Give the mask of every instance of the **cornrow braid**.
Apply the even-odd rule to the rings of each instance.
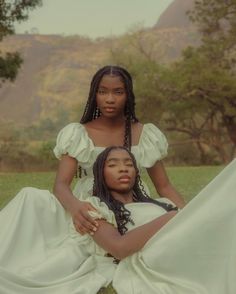
[[[125,129],[124,144],[123,146],[127,148],[129,150],[131,150],[132,142],[131,124],[131,122],[129,118],[127,116],[126,118],[125,125]]]
[[[115,216],[118,230],[122,235],[126,233],[127,230],[126,225],[129,221],[134,224],[131,218],[131,214],[129,210],[125,207],[123,203],[113,198],[106,184],[104,177],[104,168],[107,157],[112,150],[124,150],[128,153],[131,158],[135,168],[136,172],[136,177],[133,189],[133,196],[135,202],[146,202],[153,203],[160,206],[167,211],[174,210],[178,209],[170,204],[163,203],[157,200],[153,199],[147,195],[143,186],[140,178],[139,173],[134,155],[126,148],[122,146],[112,146],[107,148],[99,154],[94,164],[93,168],[94,180],[93,191],[93,195],[97,197],[107,205],[113,212]]]

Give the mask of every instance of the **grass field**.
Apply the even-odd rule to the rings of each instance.
[[[219,173],[224,167],[216,166],[205,167],[168,167],[167,172],[173,184],[186,200],[187,201],[191,200],[197,193]],[[0,173],[0,207],[3,207],[11,198],[15,196],[18,191],[22,188],[27,186],[36,187],[41,189],[45,189],[52,190],[53,182],[55,177],[55,173],[51,172],[35,172],[33,173]],[[155,196],[156,194],[154,187],[151,184],[147,175],[144,173],[142,178],[147,182],[151,192],[151,195]]]
[[[219,166],[209,167],[171,167],[167,168],[167,172],[173,184],[177,189],[183,196],[187,202],[191,200],[197,193],[219,173],[223,168]],[[2,207],[12,198],[13,198],[20,189],[26,186],[36,187],[41,189],[45,189],[52,190],[53,182],[55,177],[55,173],[51,172],[37,172],[33,173],[0,173],[0,207]],[[149,179],[147,175],[143,173],[143,178],[147,183],[150,189],[152,195],[156,195],[154,188],[151,184]],[[100,290],[98,294],[115,294],[115,292],[110,285],[108,288]]]

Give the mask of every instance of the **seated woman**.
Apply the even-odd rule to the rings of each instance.
[[[134,156],[125,147],[108,147],[98,158],[95,163],[93,168],[94,176],[94,188],[93,195],[98,197],[102,202],[106,203],[107,207],[113,212],[116,222],[113,224],[108,223],[104,218],[99,221],[98,231],[92,234],[96,243],[108,252],[118,260],[122,259],[132,254],[141,249],[148,240],[166,223],[177,213],[177,208],[164,202],[160,202],[151,198],[146,194],[145,190],[140,188],[140,183],[139,173]],[[144,204],[154,204],[155,216],[155,220],[147,225],[143,225],[142,220],[138,220],[138,224],[132,220],[131,212],[128,205],[131,204]],[[137,227],[139,228],[126,233],[130,227],[130,229]],[[96,216],[96,213],[92,212],[92,215]],[[146,222],[150,220],[143,220]],[[142,238],[139,237],[141,233]]]
[[[99,199],[96,206],[101,215],[93,216],[100,219],[98,230],[93,234],[93,238],[98,245],[117,259],[121,260],[116,269],[113,279],[113,285],[118,294],[128,293],[197,294],[232,294],[236,293],[235,277],[236,273],[236,202],[235,194],[236,188],[236,160],[229,166],[204,190],[181,211],[177,213],[172,206],[151,199],[140,190],[138,172],[133,155],[122,147],[110,147],[99,155],[94,165],[94,193]],[[91,200],[94,205],[95,201]]]
[[[94,195],[86,199],[97,210],[89,212],[91,216],[99,222],[99,227],[94,233],[82,235],[75,230],[72,218],[68,217],[67,227],[63,229],[64,234],[56,234],[49,226],[46,237],[42,226],[46,223],[40,221],[44,216],[44,211],[42,206],[41,215],[37,215],[39,221],[36,234],[30,230],[30,223],[22,222],[22,229],[19,227],[20,242],[1,244],[1,249],[4,253],[0,263],[0,293],[9,294],[19,293],[30,294],[82,294],[96,294],[102,286],[107,286],[111,281],[118,294],[134,293],[167,294],[236,294],[235,276],[236,272],[236,201],[235,197],[236,185],[236,164],[235,160],[182,210],[178,212],[167,200],[162,202],[151,199],[140,188],[138,171],[133,155],[123,147],[108,147],[98,157],[94,165]],[[58,222],[58,228],[67,224]],[[4,212],[12,208],[8,205]],[[34,240],[28,236],[32,235],[36,236]],[[7,231],[5,231],[6,240],[12,240],[7,238]],[[34,215],[36,211],[32,210],[30,214]]]

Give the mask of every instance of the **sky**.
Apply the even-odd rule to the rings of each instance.
[[[123,34],[134,27],[139,23],[145,27],[151,27],[157,22],[158,18],[173,0],[43,0],[43,6],[37,8],[29,13],[29,20],[15,25],[16,33],[34,32],[33,31],[43,34],[81,35],[92,38],[114,36]],[[31,30],[35,28],[38,30]]]

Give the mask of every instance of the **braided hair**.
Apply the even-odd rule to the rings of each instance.
[[[98,118],[101,114],[97,106],[96,100],[96,96],[100,82],[104,75],[119,76],[124,84],[127,96],[127,100],[124,111],[124,114],[126,118],[125,125],[125,130],[124,143],[123,145],[130,150],[132,145],[131,138],[132,138],[131,133],[131,122],[138,122],[135,113],[135,96],[133,90],[133,85],[132,78],[128,71],[121,67],[109,65],[102,68],[97,71],[93,77],[90,85],[90,89],[88,98],[83,115],[80,121],[83,124]]]
[[[167,211],[176,210],[178,209],[170,204],[163,203],[148,196],[144,189],[139,175],[139,171],[137,167],[136,161],[133,154],[126,148],[122,146],[112,146],[107,148],[99,154],[94,164],[93,169],[94,178],[93,195],[97,197],[102,201],[106,203],[110,210],[112,210],[115,216],[119,232],[123,235],[127,231],[126,224],[130,222],[134,224],[131,218],[131,214],[129,210],[125,207],[123,203],[113,198],[106,184],[104,176],[104,168],[106,160],[109,154],[113,150],[125,150],[130,156],[136,171],[136,175],[135,182],[133,188],[133,198],[135,202],[144,202],[153,203],[160,206]]]

